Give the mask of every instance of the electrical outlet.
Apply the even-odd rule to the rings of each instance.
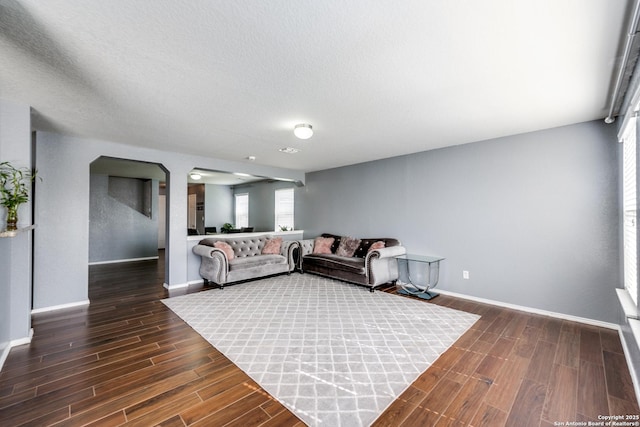
[[[469,278],[469,271],[465,270],[463,272],[463,279],[464,279],[468,280]]]

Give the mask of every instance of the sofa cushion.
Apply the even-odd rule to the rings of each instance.
[[[262,266],[272,264],[287,264],[287,258],[281,255],[255,255],[257,256],[245,257],[241,257],[235,258],[229,262],[229,270],[235,270],[248,269]]]
[[[383,241],[377,241],[372,244],[371,245],[367,251],[367,253],[372,251],[374,250],[381,249],[385,247],[385,242]]]
[[[305,265],[312,264],[321,267],[350,272],[351,273],[360,274],[364,275],[365,273],[364,258],[344,257],[332,254],[310,254],[303,257],[303,270]]]
[[[227,241],[233,249],[234,253],[237,258],[246,257],[251,257],[257,255],[261,255],[262,249],[266,243],[268,237],[264,236],[252,236],[233,238],[227,239]]]
[[[234,252],[232,248],[228,243],[221,241],[216,241],[213,245],[214,247],[219,249],[223,251],[225,254],[228,260],[233,260],[234,258]]]
[[[335,239],[331,237],[317,237],[314,242],[314,246],[313,251],[314,254],[331,254],[331,246],[334,242]]]
[[[356,251],[354,255],[356,257],[365,258],[371,249],[371,246],[376,243],[381,242],[384,246],[381,247],[390,247],[399,245],[399,243],[396,239],[382,238],[375,238],[371,239],[361,239],[360,245]]]
[[[336,255],[346,257],[353,257],[354,253],[361,243],[360,239],[358,239],[351,237],[346,236],[341,238],[340,243],[335,253]]]
[[[267,240],[264,247],[263,248],[261,253],[264,255],[267,254],[280,254],[281,250],[282,242],[283,241],[281,237],[275,237],[277,238],[267,239]]]
[[[334,254],[335,254],[340,244],[341,240],[341,236],[335,236],[334,238],[334,242],[331,247],[331,253]]]

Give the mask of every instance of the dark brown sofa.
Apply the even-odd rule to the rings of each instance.
[[[405,254],[406,250],[397,239],[389,238],[370,238],[362,239],[353,256],[349,257],[341,256],[336,254],[342,236],[325,233],[319,237],[335,238],[331,248],[331,254],[313,254],[315,239],[308,239],[299,241],[301,254],[300,261],[300,270],[304,273],[312,273],[368,287],[373,291],[378,286],[396,281],[398,277],[397,256]],[[372,244],[380,241],[385,242],[385,247],[369,251]]]

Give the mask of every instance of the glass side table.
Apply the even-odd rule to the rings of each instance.
[[[415,296],[424,299],[429,300],[439,295],[438,293],[431,290],[436,287],[438,282],[440,261],[446,258],[435,256],[428,256],[412,254],[406,254],[397,257],[399,272],[406,272],[406,277],[408,282],[397,281],[397,284],[400,288],[397,293]],[[411,266],[422,269],[425,279],[423,284],[418,284],[414,282],[411,276]]]

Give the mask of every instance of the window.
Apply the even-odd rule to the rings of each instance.
[[[632,299],[637,306],[638,302],[638,277],[637,272],[638,268],[637,249],[637,176],[636,172],[637,156],[636,119],[635,117],[628,121],[628,124],[624,130],[622,141],[623,145],[623,226],[624,254],[623,258],[624,266],[624,284]]]
[[[235,194],[235,228],[249,227],[249,196],[246,192],[242,194]]]
[[[278,231],[286,227],[287,230],[293,230],[294,226],[294,191],[293,187],[288,189],[275,190],[275,230]]]
[[[188,229],[196,229],[196,223],[197,219],[196,210],[196,206],[197,194],[188,194]]]

